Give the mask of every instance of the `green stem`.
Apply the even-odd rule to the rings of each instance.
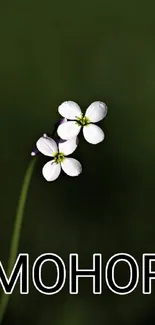
[[[12,269],[16,260],[17,255],[18,251],[19,242],[20,238],[21,228],[23,218],[24,210],[28,192],[30,182],[35,163],[36,159],[34,158],[33,158],[30,163],[26,172],[23,183],[17,209],[16,215],[14,223],[14,227],[11,245],[9,258],[7,271],[7,275],[8,277],[11,273]],[[5,312],[9,301],[10,295],[6,294],[3,291],[0,304],[0,324],[2,323],[4,315]]]

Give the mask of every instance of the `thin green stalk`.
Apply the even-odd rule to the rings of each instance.
[[[9,276],[10,275],[15,262],[17,257],[19,242],[20,238],[21,228],[23,218],[24,210],[28,192],[30,182],[35,163],[36,159],[37,158],[33,158],[30,163],[26,172],[23,183],[19,199],[14,225],[12,240],[10,249],[9,262],[8,260],[7,276]],[[5,312],[9,301],[10,295],[6,294],[3,291],[0,303],[0,324],[2,323]]]

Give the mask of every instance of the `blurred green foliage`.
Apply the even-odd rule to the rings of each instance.
[[[53,252],[61,256],[68,265],[68,253],[75,252],[80,254],[80,267],[92,267],[92,253],[102,252],[105,264],[112,254],[120,252],[131,253],[141,263],[141,254],[145,252],[154,252],[155,246],[154,192],[155,188],[155,129],[154,125],[155,115],[155,69],[154,12],[155,6],[153,1],[125,1],[121,0],[73,1],[69,0],[57,2],[47,0],[43,1],[29,0],[7,0],[0,3],[0,147],[1,151],[0,170],[1,189],[0,196],[0,258],[5,266],[7,265],[8,253],[16,208],[22,182],[30,157],[30,153],[38,137],[45,132],[51,132],[58,117],[57,108],[60,103],[66,100],[74,100],[84,109],[93,101],[98,100],[105,101],[109,109],[107,117],[101,124],[106,134],[105,141],[97,146],[91,146],[82,139],[74,157],[78,157],[83,165],[83,173],[80,177],[73,179],[63,175],[55,183],[46,183],[41,174],[41,169],[47,158],[40,157],[32,181],[25,213],[20,244],[20,252],[29,252],[31,264],[40,253]],[[127,324],[154,324],[154,293],[148,297],[141,294],[141,284],[130,296],[116,296],[104,286],[103,295],[93,296],[91,280],[81,280],[79,296],[71,296],[68,292],[68,284],[58,295],[50,297],[41,295],[31,285],[30,294],[26,296],[19,295],[19,286],[11,297],[8,310],[4,320],[4,325],[34,323],[38,325],[47,324],[61,325],[80,324]],[[55,275],[54,267],[48,265],[44,270],[44,281],[48,284],[53,283]],[[124,280],[125,274],[122,269],[119,281]]]

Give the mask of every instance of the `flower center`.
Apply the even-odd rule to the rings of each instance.
[[[56,153],[55,153],[54,157],[54,161],[57,165],[58,164],[64,161],[65,157],[63,153],[59,152],[58,152]]]
[[[90,120],[85,116],[83,116],[83,113],[81,116],[77,118],[76,123],[80,126],[85,126],[89,124],[90,122]]]

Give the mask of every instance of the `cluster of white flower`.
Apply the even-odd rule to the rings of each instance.
[[[52,157],[52,160],[46,163],[43,168],[42,171],[44,178],[48,181],[53,181],[57,179],[60,174],[61,168],[68,176],[78,176],[82,171],[82,167],[79,161],[73,158],[66,157],[71,154],[76,150],[78,143],[78,135],[83,128],[83,134],[86,141],[92,144],[97,144],[104,140],[104,134],[101,128],[94,124],[102,120],[106,116],[107,112],[107,107],[104,102],[97,101],[92,103],[87,109],[84,116],[78,104],[72,101],[66,101],[59,106],[58,111],[64,119],[59,125],[57,129],[57,133],[60,138],[59,139],[58,143],[50,137],[45,134],[38,140],[36,144],[37,148],[43,155],[47,156]]]

